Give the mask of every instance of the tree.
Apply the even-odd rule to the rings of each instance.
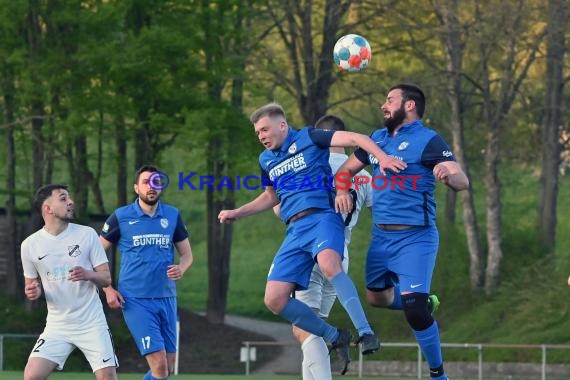
[[[453,139],[452,143],[455,156],[466,174],[470,178],[469,164],[464,150],[464,113],[465,105],[463,85],[463,57],[465,49],[465,37],[462,33],[463,27],[460,22],[459,0],[449,0],[435,3],[435,9],[443,28],[441,38],[445,49],[447,60],[447,73],[448,85],[447,96],[451,110],[450,124]],[[460,193],[463,209],[463,216],[470,260],[470,283],[473,290],[481,289],[482,285],[483,256],[479,241],[479,230],[474,202],[474,195],[472,188]]]
[[[566,51],[565,34],[568,23],[568,2],[563,0],[548,0],[548,26],[546,68],[546,81],[544,103],[544,113],[542,125],[542,150],[540,190],[539,198],[538,223],[542,242],[549,253],[553,253],[555,248],[556,240],[557,210],[560,158],[562,146],[560,140],[561,135],[563,92],[565,83],[564,78],[564,58]]]
[[[310,125],[327,112],[331,87],[334,82],[332,53],[334,45],[343,27],[343,20],[354,1],[325,0],[322,12],[318,11],[313,1],[293,1],[289,0],[279,6],[269,3],[267,11],[273,23],[280,41],[279,45],[274,44],[275,38],[266,38],[264,54],[267,60],[267,67],[274,83],[295,99],[303,120],[305,124]],[[273,51],[284,46],[287,53],[283,62],[277,59],[281,55]],[[283,67],[291,67],[291,70],[284,70]]]
[[[195,112],[193,116],[197,122],[210,127],[202,134],[197,132],[198,141],[206,141],[206,168],[216,187],[206,187],[206,204],[208,252],[208,295],[206,317],[210,323],[219,324],[224,322],[230,273],[231,244],[233,236],[233,226],[229,224],[220,224],[217,217],[221,210],[235,208],[235,174],[240,159],[249,156],[247,138],[243,135],[249,132],[248,123],[242,114],[243,98],[243,78],[245,74],[246,57],[252,46],[252,38],[247,34],[255,13],[251,6],[245,9],[235,1],[218,1],[202,0],[198,16],[204,37],[201,41],[201,50],[204,56],[203,68],[207,95],[202,110]],[[225,95],[224,90],[229,83],[229,100]]]
[[[476,5],[474,22],[480,69],[477,86],[481,94],[483,122],[487,127],[487,137],[485,153],[485,168],[484,181],[486,189],[487,264],[485,272],[485,291],[489,296],[495,292],[499,284],[501,262],[503,258],[501,210],[501,185],[498,173],[500,161],[501,141],[500,136],[508,121],[509,112],[535,59],[544,35],[544,30],[529,27],[533,24],[533,9],[525,6],[525,1],[517,0],[517,2],[496,4],[492,2]]]

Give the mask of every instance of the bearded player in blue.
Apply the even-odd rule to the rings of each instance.
[[[437,255],[439,239],[436,223],[434,193],[437,180],[456,191],[465,190],[469,185],[469,180],[456,162],[449,146],[437,132],[424,126],[421,121],[425,108],[425,96],[419,88],[413,85],[400,84],[391,88],[382,109],[386,128],[377,130],[370,136],[385,152],[406,162],[408,167],[399,173],[387,171],[385,177],[376,159],[360,148],[339,168],[338,173],[347,173],[345,178],[337,177],[342,187],[351,182],[349,178],[371,163],[374,170],[374,178],[378,178],[378,183],[373,183],[373,228],[366,264],[367,299],[372,306],[402,310],[430,367],[431,380],[448,380],[444,370],[438,326],[428,308],[428,298]],[[347,191],[338,190],[335,203],[338,208],[343,211],[352,209],[352,198]]]
[[[334,210],[334,196],[330,181],[332,174],[329,162],[329,146],[353,147],[357,146],[374,155],[381,163],[383,169],[401,170],[406,167],[402,161],[389,157],[380,150],[369,137],[358,133],[307,128],[296,131],[288,125],[283,108],[279,104],[270,103],[254,111],[250,118],[259,141],[267,149],[259,155],[259,161],[266,186],[264,192],[252,201],[234,210],[223,210],[218,214],[221,224],[271,209],[280,202],[280,216],[287,225],[286,237],[275,256],[269,271],[264,300],[267,307],[296,326],[330,342],[343,362],[342,374],[346,373],[349,361],[350,331],[338,329],[319,318],[307,304],[290,297],[293,291],[307,288],[315,260],[324,275],[334,286],[341,304],[345,308],[358,332],[363,354],[369,354],[380,349],[380,342],[368,323],[353,282],[341,268],[344,249],[344,226],[342,215]]]
[[[159,201],[162,187],[158,169],[152,165],[145,165],[138,169],[135,176],[134,190],[138,197],[133,203],[119,208],[108,218],[102,229],[100,241],[107,252],[114,245],[118,245],[121,254],[118,291],[111,286],[104,288],[108,305],[114,309],[122,308],[124,319],[142,356],[146,359],[150,369],[142,380],[168,379],[169,374],[173,373],[176,355],[176,324],[177,318],[176,281],[180,280],[186,271],[193,264],[193,257],[186,227],[177,208]],[[175,263],[174,247],[180,256],[179,262]]]

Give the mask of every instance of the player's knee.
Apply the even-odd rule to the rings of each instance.
[[[388,288],[381,290],[373,290],[367,289],[366,294],[367,301],[371,306],[378,307],[386,307],[390,306],[393,302],[394,294],[394,288]]]
[[[422,293],[411,293],[402,295],[402,306],[408,323],[413,330],[418,331],[423,331],[433,324],[434,320],[428,310],[427,306],[428,294]]]
[[[279,314],[282,311],[286,304],[287,303],[283,301],[282,297],[278,297],[273,295],[270,295],[266,294],[264,298],[264,302],[267,308],[275,314]]]
[[[169,369],[168,362],[166,356],[163,351],[162,352],[158,352],[151,354],[147,355],[147,360],[151,369],[152,376],[159,379],[163,379],[168,377],[169,373]]]
[[[116,371],[114,367],[109,367],[97,371],[95,372],[95,376],[97,380],[117,380],[117,378]]]
[[[327,280],[330,280],[343,270],[341,257],[336,251],[328,249],[328,250],[321,251],[317,257],[319,268]]]

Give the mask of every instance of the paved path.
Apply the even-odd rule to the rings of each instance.
[[[291,343],[283,346],[283,353],[271,361],[262,366],[257,367],[253,364],[251,374],[301,374],[301,368],[302,355],[300,347],[294,338],[291,331],[291,325],[286,323],[266,321],[239,316],[229,315],[225,315],[225,324],[246,330],[270,336],[277,341]],[[257,350],[261,350],[258,346]]]

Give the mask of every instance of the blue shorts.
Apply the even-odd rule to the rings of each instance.
[[[129,329],[142,356],[158,351],[164,350],[168,353],[176,353],[176,337],[177,307],[176,297],[152,298],[141,298],[125,297],[125,301],[123,305],[123,314],[126,324]]]
[[[439,240],[438,232],[436,226],[420,227],[414,227],[408,230],[394,231],[386,231],[373,224],[372,231],[372,237],[369,247],[366,262],[366,281],[368,290],[376,290],[391,287],[399,283],[400,292],[408,292],[429,293],[438,250]]]
[[[344,253],[344,224],[341,215],[331,210],[324,210],[306,216],[288,225],[285,238],[283,242],[275,256],[268,274],[268,281],[280,281],[296,284],[296,290],[307,290],[311,273],[318,253],[326,249],[331,249],[337,252],[342,261]]]

